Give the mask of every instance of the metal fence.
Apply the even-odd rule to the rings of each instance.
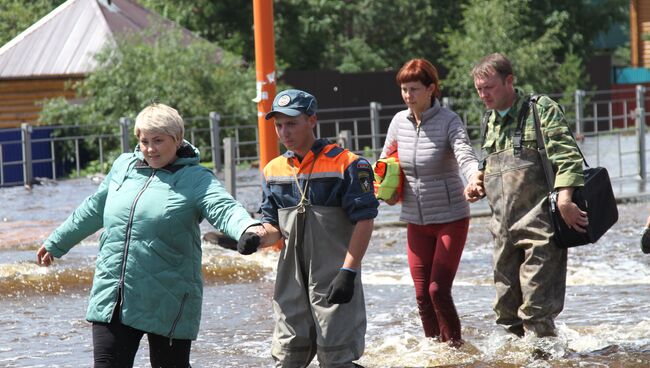
[[[15,133],[16,138],[0,141],[0,186],[29,185],[35,181],[34,168],[40,166],[42,176],[56,180],[62,175],[79,177],[89,156],[96,157],[98,172],[104,174],[115,155],[108,157],[118,147],[118,152],[131,152],[136,143],[133,133],[133,120],[129,118],[121,118],[115,125],[119,126],[118,132],[97,133],[103,130],[111,131],[110,123],[98,124],[43,126],[32,126],[28,124],[22,124],[21,128],[0,130],[4,133]],[[257,124],[240,124],[236,126],[223,126],[222,119],[241,119],[246,117],[222,117],[213,111],[208,117],[191,117],[186,119],[186,139],[198,148],[212,163],[216,171],[220,171],[223,166],[222,134],[236,139],[235,154],[237,163],[256,160],[258,151]],[[49,154],[44,158],[34,158],[31,149],[39,145],[42,151],[43,145],[47,145]],[[20,168],[20,178],[16,179],[17,175],[6,175],[7,172],[14,172]],[[42,131],[48,133],[43,137]],[[47,165],[45,170],[43,165]]]
[[[606,165],[613,177],[646,179],[646,120],[648,116],[645,109],[647,99],[645,86],[636,86],[626,89],[603,91],[576,91],[570,94],[554,94],[550,96],[563,104],[568,123],[572,126],[591,165]],[[121,118],[118,123],[120,133],[111,133],[106,124],[49,126],[32,126],[25,124],[19,129],[20,138],[0,142],[0,186],[29,185],[34,182],[34,168],[46,166],[51,178],[56,179],[62,175],[80,176],[88,155],[99,163],[98,172],[104,173],[113,158],[108,156],[107,147],[120,147],[122,152],[130,152],[136,143],[132,132],[133,122],[131,118]],[[259,143],[256,116],[222,116],[215,111],[206,116],[186,118],[186,138],[202,152],[202,157],[209,159],[217,172],[223,170],[225,164],[232,171],[238,163],[258,161]],[[320,137],[337,140],[354,152],[376,160],[381,150],[391,119],[397,111],[404,109],[404,105],[383,105],[372,101],[368,106],[346,108],[322,109],[318,111],[319,121],[316,134]],[[483,113],[482,103],[475,98],[460,99],[444,98],[443,104],[457,112],[466,125],[474,144],[478,148],[481,117]],[[45,157],[33,157],[31,148],[38,144],[49,145],[49,155]],[[20,180],[5,178],[6,168],[23,168]],[[6,153],[12,150],[20,150],[20,158]],[[224,138],[228,138],[228,148],[224,149]],[[35,134],[46,129],[50,134]]]

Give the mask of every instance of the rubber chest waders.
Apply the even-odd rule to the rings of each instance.
[[[492,217],[489,227],[495,239],[494,258],[494,280],[496,288],[496,299],[494,305],[498,323],[513,332],[522,335],[524,330],[533,332],[538,336],[554,335],[555,329],[554,318],[563,310],[566,282],[567,252],[555,246],[552,238],[553,232],[548,213],[547,187],[542,164],[538,151],[523,146],[517,155],[510,149],[488,155],[486,159],[485,183],[486,193],[492,212]]]
[[[366,327],[365,305],[360,276],[355,279],[354,296],[349,303],[331,305],[326,300],[328,286],[337,274],[345,259],[350,238],[354,228],[345,212],[339,207],[312,206],[307,199],[311,169],[303,191],[293,169],[294,177],[302,198],[298,206],[278,209],[279,225],[285,241],[278,263],[273,305],[276,322],[273,338],[272,354],[278,367],[306,367],[316,354],[321,367],[340,367],[353,366],[351,362],[360,358],[363,353]]]

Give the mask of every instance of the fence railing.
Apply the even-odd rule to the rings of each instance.
[[[627,89],[604,91],[576,91],[571,94],[559,94],[549,95],[563,104],[568,123],[572,126],[589,160],[596,165],[606,162],[613,177],[634,177],[645,180],[647,171],[646,128],[647,115],[645,108],[648,97],[644,86],[636,86]],[[121,152],[130,152],[137,143],[133,134],[133,120],[127,117],[119,119],[119,129],[108,129],[106,124],[49,126],[33,126],[23,124],[13,139],[0,140],[0,186],[19,185],[32,185],[35,175],[47,168],[45,176],[55,179],[64,174],[80,176],[84,164],[90,156],[99,163],[97,171],[104,174],[112,157],[108,157],[107,147],[118,147]],[[222,171],[225,165],[234,170],[237,164],[258,160],[259,142],[258,125],[249,123],[258,120],[253,116],[227,116],[212,112],[207,116],[186,118],[186,139],[196,146],[211,162],[216,172]],[[383,105],[372,101],[368,106],[327,109],[318,110],[317,136],[340,141],[352,151],[374,160],[378,158],[391,120],[397,111],[404,109],[404,105]],[[480,120],[483,114],[482,104],[475,98],[443,98],[442,103],[459,114],[466,126],[476,148],[479,142]],[[23,168],[20,177],[6,175],[6,168]],[[0,134],[13,131],[5,128]],[[224,150],[226,137],[229,146]],[[33,147],[40,147],[35,155]]]

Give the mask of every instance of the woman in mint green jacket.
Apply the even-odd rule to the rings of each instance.
[[[182,138],[184,133],[183,120],[175,109],[162,104],[154,104],[145,108],[136,118],[135,133],[139,141],[134,153],[122,154],[114,163],[109,173],[96,192],[85,200],[49,237],[37,253],[38,264],[50,265],[54,256],[60,258],[79,242],[103,227],[90,299],[86,319],[92,323],[95,367],[131,367],[142,336],[146,333],[149,341],[152,367],[189,367],[190,341],[197,338],[201,314],[203,288],[202,281],[200,223],[205,218],[215,227],[233,239],[240,239],[240,246],[256,248],[266,233],[239,203],[232,198],[209,170],[199,165],[199,151]]]

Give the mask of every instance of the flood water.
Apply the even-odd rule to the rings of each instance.
[[[368,317],[365,354],[359,363],[369,367],[650,367],[650,256],[640,252],[639,232],[649,211],[648,202],[619,205],[620,220],[598,243],[570,250],[566,308],[558,318],[559,338],[512,338],[495,325],[491,305],[494,295],[491,264],[492,241],[487,229],[488,217],[473,217],[466,247],[454,286],[453,293],[463,328],[464,348],[456,350],[423,337],[406,259],[404,227],[378,227],[362,266]],[[83,242],[48,269],[35,265],[35,252],[40,243],[98,185],[85,178],[34,187],[30,192],[21,187],[0,189],[0,367],[92,367],[91,326],[84,318],[97,248],[97,234]],[[205,286],[203,315],[199,338],[192,345],[192,367],[271,367],[270,347],[273,324],[271,302],[277,253],[264,252],[245,257],[205,242],[203,259]],[[256,206],[260,191],[254,187],[241,187],[237,193],[251,211]],[[136,359],[136,367],[149,367],[146,337]],[[395,220],[396,209],[382,206],[378,223]],[[538,346],[551,353],[548,360],[534,360],[531,353]],[[204,222],[203,231],[210,231]]]

